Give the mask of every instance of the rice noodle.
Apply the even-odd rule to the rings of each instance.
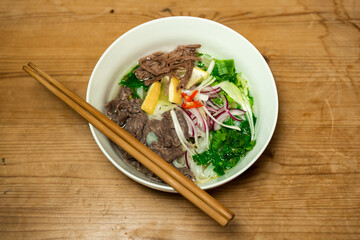
[[[183,113],[185,118],[187,122],[191,127],[192,128],[193,134],[195,140],[195,144],[198,148],[199,146],[198,137],[198,133],[197,128],[187,113],[183,110]],[[190,130],[190,127],[189,128]]]
[[[189,154],[187,157],[188,163],[190,170],[194,173],[196,180],[198,183],[202,183],[208,181],[217,176],[215,172],[213,170],[214,166],[211,164],[207,165],[209,166],[199,165],[197,164]]]
[[[170,112],[174,125],[175,130],[179,139],[181,143],[187,151],[189,151],[192,155],[195,154],[193,149],[189,147],[192,145],[192,144],[187,141],[183,133],[179,122],[177,118],[176,114],[174,110],[170,110]]]
[[[240,128],[236,126],[232,126],[224,124],[223,123],[218,121],[215,117],[213,117],[209,111],[204,107],[201,108],[208,114],[208,115],[212,120],[220,125],[228,128],[233,129],[240,131]]]

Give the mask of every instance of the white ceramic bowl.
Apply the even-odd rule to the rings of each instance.
[[[252,165],[259,157],[268,145],[276,126],[278,111],[278,99],[276,87],[272,74],[267,64],[262,56],[254,46],[237,32],[221,24],[205,19],[193,17],[168,17],[147,22],[132,29],[118,38],[103,54],[94,68],[88,86],[86,100],[100,111],[105,113],[104,105],[116,96],[119,87],[118,82],[137,62],[139,58],[157,51],[169,51],[182,44],[201,44],[199,51],[206,53],[220,59],[234,59],[237,72],[242,72],[248,82],[251,94],[254,98],[254,112],[257,117],[256,130],[256,145],[235,167],[228,171],[224,175],[204,184],[198,185],[203,189],[210,189],[221,185],[237,177]],[[151,188],[168,192],[174,192],[174,189],[166,184],[156,182],[149,179],[124,162],[121,156],[108,139],[90,124],[91,131],[99,147],[109,160],[121,171],[129,177],[138,182]]]

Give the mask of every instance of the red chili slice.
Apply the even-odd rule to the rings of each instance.
[[[184,93],[182,93],[182,97],[184,98],[186,102],[190,102],[191,101],[189,96]]]
[[[190,99],[190,101],[194,101],[193,100],[198,92],[198,90],[196,90],[191,94]]]
[[[203,106],[203,104],[201,102],[197,101],[193,101],[191,102],[184,102],[182,105],[182,106],[184,109],[188,109],[195,108]]]
[[[186,95],[188,94],[182,93],[182,95],[185,100],[185,101],[182,105],[183,108],[186,109],[195,108],[203,106],[203,105],[199,100],[195,101],[194,100],[195,97],[198,92],[198,90],[195,90],[190,96]]]

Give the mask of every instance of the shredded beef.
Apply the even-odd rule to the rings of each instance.
[[[124,86],[120,90],[118,97],[105,105],[106,110],[108,117],[122,127],[140,141],[165,160],[170,163],[174,160],[184,155],[181,143],[177,136],[173,122],[169,111],[162,114],[161,120],[153,119],[149,120],[146,113],[141,110],[141,100],[133,97],[130,89]],[[132,156],[117,146],[123,154],[125,160],[132,165],[138,170],[150,178],[157,181],[161,181],[157,176],[132,157]],[[186,139],[189,137],[187,124],[183,114],[180,110],[175,110],[177,116]],[[156,135],[158,141],[148,144],[146,142],[146,138],[150,131]],[[194,178],[191,172],[188,168],[177,169],[190,179]]]
[[[155,82],[161,80],[164,76],[168,76],[170,80],[173,76],[181,80],[177,88],[179,89],[186,86],[190,79],[194,65],[194,60],[199,61],[201,60],[197,55],[196,49],[200,47],[200,44],[195,44],[193,45],[180,45],[174,50],[168,53],[161,52],[157,52],[145,57],[141,58],[139,61],[139,67],[134,71],[135,75],[138,79],[143,80],[146,85],[150,85]]]

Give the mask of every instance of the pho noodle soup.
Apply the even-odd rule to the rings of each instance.
[[[247,82],[243,77],[241,73],[236,71],[233,59],[216,59],[207,54],[198,52],[199,45],[180,46],[169,52],[157,52],[139,59],[138,63],[123,77],[119,83],[121,87],[117,97],[106,104],[106,113],[109,118],[127,131],[187,177],[197,183],[203,183],[222,175],[237,164],[256,143],[254,130],[257,117],[253,114],[253,102]],[[160,179],[127,153],[119,148],[123,154],[125,161],[132,165],[139,171],[156,181],[161,181]]]

